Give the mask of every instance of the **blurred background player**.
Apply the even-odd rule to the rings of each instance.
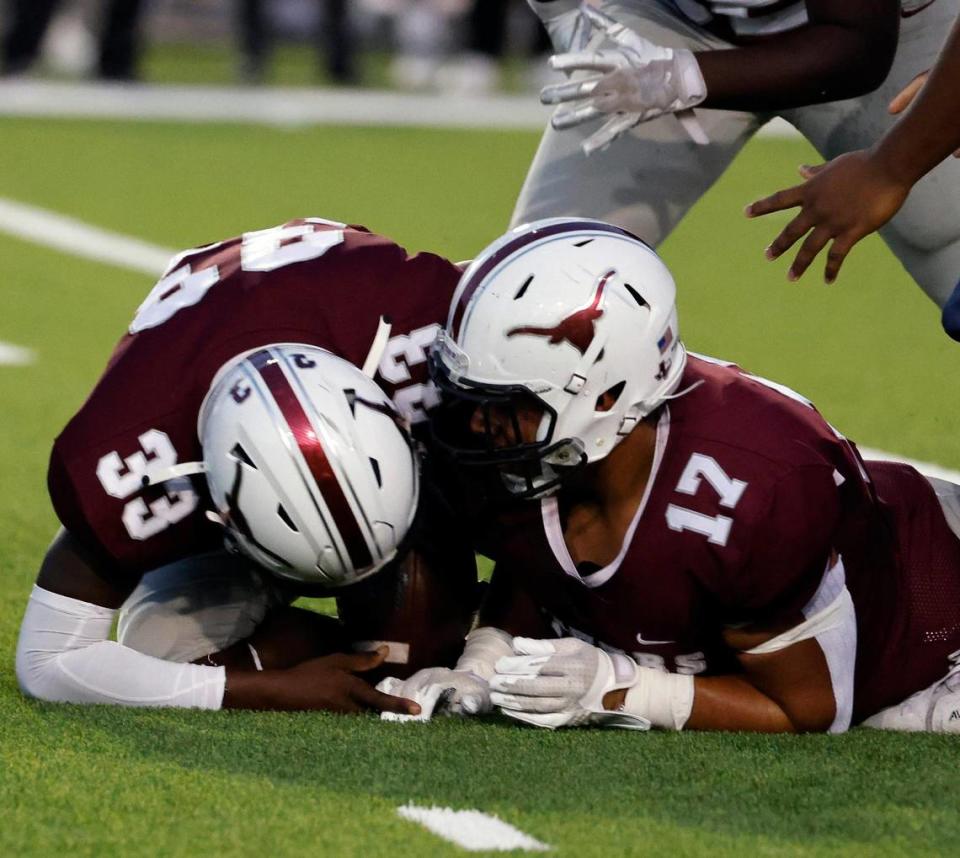
[[[832,428],[803,396],[724,362],[687,353],[679,335],[672,276],[650,247],[616,226],[575,219],[551,219],[514,229],[477,256],[459,286],[430,364],[445,399],[431,424],[456,463],[498,471],[508,492],[529,502],[501,517],[491,543],[496,564],[488,598],[455,671],[430,670],[382,687],[413,698],[447,688],[445,707],[468,715],[497,706],[508,716],[541,727],[592,725],[631,728],[841,732],[860,722],[891,729],[958,731],[960,722],[960,485],[926,478],[906,464],[862,460],[854,445]]]
[[[805,3],[699,2],[695,0],[633,0],[599,4],[615,21],[571,0],[529,0],[550,33],[557,55],[552,66],[573,75],[571,82],[543,90],[544,101],[561,104],[543,138],[516,205],[514,224],[554,215],[597,216],[626,227],[656,247],[719,176],[754,132],[775,114],[791,122],[827,159],[874,143],[891,123],[886,105],[917,73],[931,66],[957,13],[957,0],[899,3],[895,0],[809,0]],[[917,184],[910,198],[881,234],[928,297],[943,307],[954,288],[960,263],[960,163],[943,163]]]
[[[797,241],[806,236],[789,271],[792,279],[800,278],[826,244],[832,241],[825,268],[825,281],[833,283],[848,252],[858,240],[884,226],[902,207],[915,184],[952,153],[960,156],[960,25],[956,23],[933,70],[920,74],[890,103],[890,113],[899,114],[906,110],[906,115],[869,148],[844,154],[825,164],[800,169],[806,183],[780,191],[747,207],[747,214],[752,217],[799,206],[801,210],[770,244],[767,254],[773,260],[784,253]],[[960,340],[960,285],[943,307],[943,328],[955,339]]]
[[[131,81],[136,79],[140,36],[140,19],[144,4],[139,0],[108,0],[103,6],[99,46],[96,64],[96,75],[103,80]],[[44,37],[61,0],[9,0],[9,22],[3,38],[0,72],[5,75],[18,75],[27,72],[36,63]]]
[[[476,582],[474,554],[429,478],[419,481],[418,459],[404,426],[423,422],[431,394],[423,350],[436,334],[460,270],[432,253],[408,257],[403,248],[362,228],[308,218],[180,253],[140,307],[95,388],[55,442],[48,473],[50,496],[63,527],[46,554],[22,624],[17,651],[17,677],[25,694],[53,701],[149,706],[409,710],[411,703],[375,693],[354,671],[370,671],[387,659],[403,670],[457,654],[470,621]],[[340,600],[341,624],[288,604],[300,593],[331,592]],[[107,640],[119,608],[118,643]],[[337,652],[351,645],[376,652],[360,654]],[[207,482],[188,477],[202,469]]]

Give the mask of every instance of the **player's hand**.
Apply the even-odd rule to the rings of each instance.
[[[516,637],[514,641],[514,655],[498,659],[495,676],[490,680],[491,702],[511,718],[549,729],[590,725],[645,730],[650,729],[650,722],[641,716],[604,709],[604,698],[608,693],[631,687],[638,680],[638,665],[625,655],[609,653],[575,638],[544,640]]]
[[[805,183],[781,191],[750,204],[745,212],[749,218],[796,207],[801,209],[766,249],[766,257],[771,260],[780,256],[801,238],[806,236],[788,272],[788,279],[796,280],[803,274],[823,248],[832,241],[825,267],[825,281],[830,284],[835,280],[842,264],[850,250],[860,239],[884,225],[901,207],[910,189],[910,184],[892,177],[867,150],[862,150],[844,154],[822,165],[799,168]]]
[[[309,660],[283,671],[272,671],[269,675],[276,676],[283,685],[282,694],[287,705],[282,708],[330,711],[342,713],[354,713],[368,710],[416,715],[420,713],[420,705],[414,701],[378,691],[359,675],[379,667],[384,661],[388,653],[386,646],[372,652],[362,653],[339,653]],[[265,673],[251,676],[269,676]]]
[[[707,97],[707,88],[696,59],[690,51],[663,47],[652,42],[597,9],[584,5],[580,13],[595,31],[605,36],[614,46],[599,50],[584,50],[559,54],[550,58],[550,68],[571,75],[578,72],[596,72],[583,77],[544,87],[540,92],[540,101],[546,104],[570,104],[554,113],[551,123],[559,132],[603,116],[611,117],[582,143],[582,150],[588,155],[609,145],[636,125],[667,113],[677,113],[691,135],[700,144],[708,141],[690,109]]]
[[[486,714],[492,710],[488,683],[481,677],[468,671],[437,667],[422,669],[405,680],[389,677],[381,681],[376,687],[380,691],[416,701],[422,708],[417,720],[428,720],[434,715],[472,716]],[[398,720],[385,713],[383,717],[389,720]]]
[[[929,69],[919,74],[904,87],[891,101],[888,106],[888,112],[895,115],[902,113],[914,100],[925,84],[929,74]],[[960,148],[953,153],[955,158],[960,158]]]

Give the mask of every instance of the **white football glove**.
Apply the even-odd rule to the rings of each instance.
[[[640,669],[632,659],[622,654],[611,654],[575,638],[544,640],[516,637],[514,641],[514,656],[503,657],[496,663],[496,672],[490,682],[490,701],[511,718],[549,729],[590,725],[640,730],[650,730],[651,722],[641,715],[603,709],[603,697],[610,691],[629,688],[637,681]]]
[[[701,145],[710,142],[691,109],[706,98],[706,86],[695,56],[689,50],[668,48],[654,44],[600,10],[583,3],[578,13],[578,20],[586,20],[592,28],[613,43],[613,47],[597,50],[575,49],[550,57],[551,68],[570,74],[581,72],[601,72],[585,77],[544,87],[540,95],[541,102],[548,105],[573,103],[571,107],[557,111],[551,121],[555,130],[565,130],[604,115],[614,115],[582,143],[582,150],[588,155],[607,146],[634,126],[667,113],[674,113],[692,139]]]
[[[376,687],[381,692],[413,700],[421,705],[421,714],[414,716],[385,712],[380,714],[383,720],[414,720],[425,721],[436,715],[474,716],[489,713],[492,709],[488,683],[478,675],[468,671],[437,667],[422,669],[405,680],[389,677],[381,681]]]

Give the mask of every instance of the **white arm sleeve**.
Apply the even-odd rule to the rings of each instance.
[[[76,703],[97,703],[145,707],[172,707],[217,709],[221,707],[225,685],[225,668],[175,663],[145,655],[108,639],[116,611],[60,595],[34,585],[22,623],[16,653],[16,672],[19,685],[25,695],[48,701]]]

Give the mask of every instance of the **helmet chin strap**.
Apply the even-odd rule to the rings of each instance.
[[[392,324],[389,318],[381,315],[375,335],[362,367],[362,372],[371,379],[375,376],[390,336]]]

